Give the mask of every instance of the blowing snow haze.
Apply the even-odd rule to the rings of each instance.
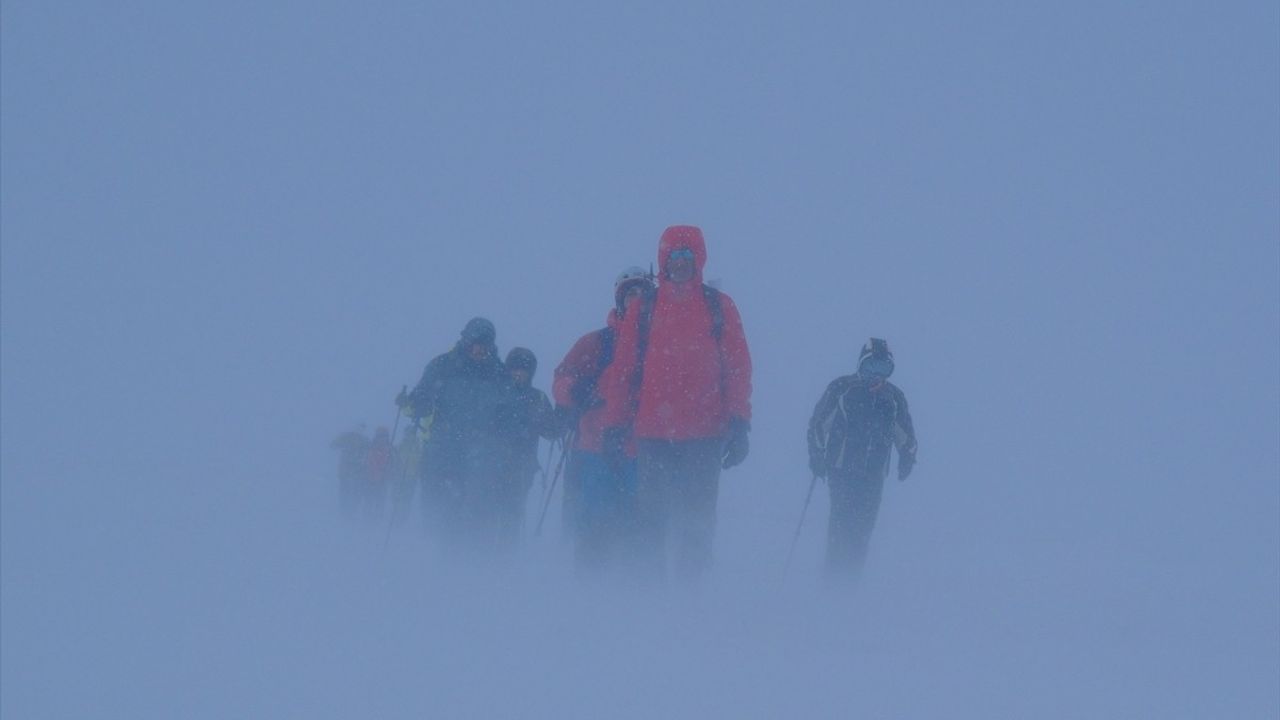
[[[0,26],[0,717],[458,717],[1262,718],[1280,716],[1280,6],[1273,2],[910,6],[672,3],[474,7],[465,3],[52,3],[9,1]],[[668,226],[698,226],[707,247],[702,276],[733,301],[751,357],[749,454],[720,476],[710,565],[697,583],[581,577],[556,497],[541,535],[533,534],[543,490],[535,477],[514,549],[503,563],[438,550],[417,506],[392,533],[343,518],[333,438],[358,424],[394,426],[397,391],[415,384],[473,316],[493,321],[497,358],[520,346],[537,356],[532,387],[551,394],[554,371],[582,335],[603,327],[622,268],[660,266],[659,239]],[[857,590],[824,583],[829,485],[819,481],[788,572],[782,572],[810,482],[809,420],[830,382],[855,372],[869,337],[887,339],[918,438],[918,463],[905,483],[890,473]]]

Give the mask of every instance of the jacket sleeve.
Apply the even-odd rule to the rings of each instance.
[[[909,411],[907,401],[903,392],[895,386],[895,399],[897,406],[894,433],[894,443],[897,448],[900,458],[904,455],[915,455],[917,448],[917,441],[912,418]]]
[[[421,379],[409,396],[409,402],[405,409],[405,414],[415,420],[432,415],[434,411],[445,376],[444,366],[448,355],[442,355],[432,360],[425,368]]]
[[[726,419],[740,418],[749,422],[751,418],[752,364],[749,350],[739,311],[733,301],[726,295],[722,294],[721,299],[724,324],[721,340],[721,351],[724,411]]]
[[[809,423],[807,438],[810,458],[821,460],[825,458],[829,439],[839,399],[844,389],[844,378],[838,378],[830,383],[815,407]]]
[[[600,346],[600,332],[596,331],[583,336],[574,345],[555,370],[552,388],[552,394],[556,405],[567,407],[575,407],[574,388],[581,379],[593,372],[599,360]]]

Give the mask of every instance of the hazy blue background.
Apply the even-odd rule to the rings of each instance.
[[[16,718],[89,717],[1275,717],[1280,708],[1280,7],[1274,2],[997,3],[609,4],[8,2],[1,14],[0,408],[0,715]],[[357,421],[391,423],[393,395],[477,313],[494,319],[502,351],[521,343],[540,354],[540,387],[575,338],[601,323],[622,266],[653,261],[660,230],[676,222],[702,225],[710,247],[708,271],[741,306],[757,369],[752,457],[724,478],[717,570],[705,588],[638,591],[576,583],[556,534],[536,540],[508,574],[440,566],[414,531],[397,534],[390,549],[339,524],[330,437]],[[864,591],[854,599],[823,594],[818,578],[827,499],[818,493],[787,584],[780,573],[807,483],[803,424],[827,381],[851,370],[858,346],[872,333],[890,339],[920,433],[920,464],[909,482],[888,487]]]

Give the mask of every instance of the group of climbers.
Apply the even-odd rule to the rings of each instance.
[[[381,519],[389,490],[396,468],[397,456],[392,447],[390,433],[386,427],[378,427],[371,439],[365,433],[365,429],[363,425],[340,434],[331,441],[330,448],[339,451],[338,475],[340,504],[345,515],[350,519],[373,524]]]
[[[531,385],[538,361],[532,352],[522,347],[511,350],[504,361],[498,357],[494,324],[484,318],[474,318],[464,327],[459,340],[451,350],[431,360],[413,391],[400,394],[395,400],[415,428],[428,427],[417,467],[424,523],[443,544],[465,542],[477,547],[504,550],[514,547],[523,526],[525,501],[538,467],[536,454],[539,437],[551,440],[559,437],[559,422],[546,395]]]
[[[493,323],[478,317],[468,322],[454,348],[430,361],[414,389],[395,398],[410,423],[397,455],[409,481],[397,494],[402,503],[417,485],[425,524],[441,543],[509,551],[521,535],[529,491],[540,468],[536,454],[540,438],[561,446],[564,475],[562,515],[579,571],[588,574],[623,566],[645,577],[699,578],[711,564],[721,472],[742,463],[748,455],[751,424],[752,364],[740,314],[731,297],[702,281],[708,253],[701,230],[692,226],[672,226],[660,236],[656,277],[636,266],[618,275],[604,327],[581,336],[555,370],[551,400],[531,384],[538,364],[533,352],[517,347],[500,360]],[[826,479],[831,497],[827,566],[834,575],[855,575],[861,566],[878,508],[892,448],[897,447],[899,475],[904,480],[914,464],[917,441],[903,391],[886,381],[895,366],[886,342],[874,338],[864,349],[855,374],[835,379],[817,404],[807,432],[813,477]],[[391,444],[384,428],[372,443]]]

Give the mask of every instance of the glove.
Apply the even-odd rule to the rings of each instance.
[[[407,393],[407,386],[404,386],[395,398],[395,403],[397,407],[402,409],[409,405],[409,399]]]
[[[898,477],[899,481],[904,481],[911,473],[916,461],[915,452],[908,453],[900,453],[898,461]]]
[[[624,426],[607,427],[603,433],[602,441],[604,457],[611,468],[617,469],[621,467],[625,461],[625,448],[629,428]]]
[[[749,422],[741,418],[733,418],[729,423],[728,436],[724,448],[722,460],[722,469],[729,469],[743,462],[749,453],[749,444],[748,435],[750,428]]]
[[[809,460],[809,467],[812,473],[816,477],[825,477],[828,473],[825,461],[821,454],[811,454]]]
[[[603,405],[605,401],[597,393],[597,388],[595,382],[585,382],[581,381],[570,390],[570,396],[575,406],[584,412]]]

